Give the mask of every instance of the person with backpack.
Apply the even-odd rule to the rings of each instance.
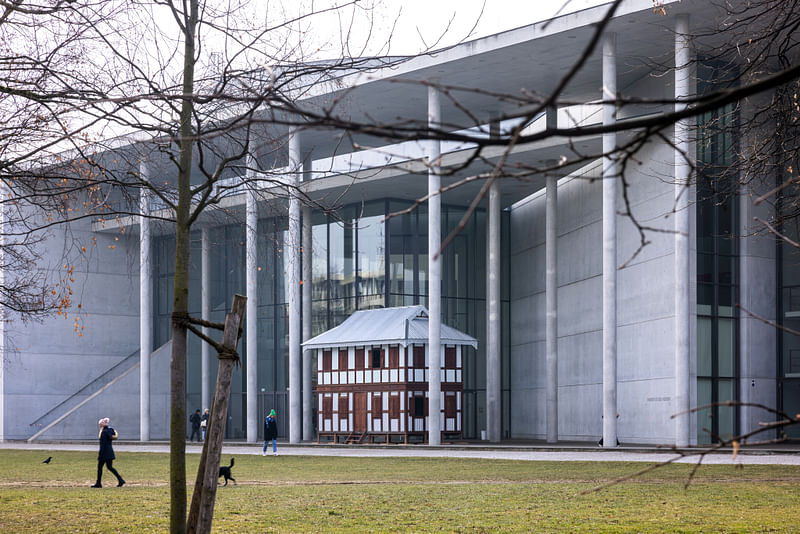
[[[266,418],[264,423],[265,439],[262,451],[262,456],[266,456],[267,452],[267,444],[271,441],[272,445],[273,455],[277,455],[277,449],[276,440],[278,432],[276,419],[277,415],[275,409],[271,409],[269,414]]]

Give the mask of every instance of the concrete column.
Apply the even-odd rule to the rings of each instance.
[[[429,342],[428,349],[429,363],[429,398],[428,441],[430,445],[440,445],[441,441],[441,259],[438,253],[441,246],[441,213],[440,178],[438,172],[440,153],[440,141],[429,141],[429,151],[428,192],[430,196],[428,203],[428,271],[429,285],[428,289],[429,305]],[[441,111],[438,91],[432,87],[428,88],[428,127],[437,128],[441,120]]]
[[[288,243],[283,246],[288,252],[287,261],[288,289],[289,339],[289,443],[300,443],[302,436],[303,407],[301,397],[302,384],[301,339],[301,328],[300,263],[301,234],[300,223],[300,202],[296,193],[302,171],[300,153],[300,140],[298,131],[292,131],[289,138],[289,191]]]
[[[6,357],[6,330],[5,313],[0,316],[0,444],[5,440],[5,415],[6,411],[5,407]],[[5,203],[0,203],[0,265],[5,265],[5,248],[6,240],[5,236],[6,232],[10,228],[6,228],[6,208]],[[8,188],[4,182],[0,181],[0,198],[8,198]],[[0,267],[0,287],[5,287],[6,281],[6,270]]]
[[[140,192],[140,282],[140,441],[150,441],[150,356],[153,350],[153,308],[152,288],[153,280],[152,267],[149,195],[146,189],[142,188]],[[139,168],[141,180],[149,182],[149,171],[147,163],[142,161]]]
[[[302,210],[302,307],[303,311],[302,326],[302,332],[303,342],[311,338],[312,328],[312,226],[311,221],[312,211],[310,207],[306,206]],[[314,439],[314,425],[313,416],[314,400],[312,388],[313,384],[313,368],[312,363],[313,351],[309,349],[304,349],[302,357],[303,391],[302,399],[303,409],[303,441],[309,441]]]
[[[690,165],[688,160],[690,147],[689,139],[690,129],[690,119],[684,119],[677,122],[674,127],[675,135],[674,144],[675,184],[674,188],[675,200],[674,238],[675,252],[674,280],[675,286],[675,406],[674,411],[678,414],[675,418],[675,446],[682,447],[689,445],[690,419],[688,412],[690,405],[690,304],[689,211]],[[675,37],[675,111],[683,110],[687,105],[677,100],[690,96],[690,65],[689,20],[688,15],[678,15],[676,22]]]
[[[546,307],[546,439],[548,443],[554,443],[558,441],[558,340],[557,317],[557,293],[558,287],[557,264],[557,175],[548,175],[546,183],[546,220],[545,239],[546,267],[545,271]]]
[[[4,442],[5,410],[4,402],[5,364],[6,359],[5,340],[5,314],[0,314],[0,443]],[[5,245],[6,241],[5,237],[6,229],[6,208],[4,203],[0,203],[0,265],[5,265]],[[8,193],[6,184],[0,181],[0,197],[7,198]],[[0,269],[0,286],[4,287],[6,279],[5,274],[5,269]]]
[[[604,133],[603,138],[603,200],[602,204],[603,236],[603,332],[602,336],[603,354],[603,422],[602,429],[603,443],[605,447],[615,447],[617,442],[617,343],[616,339],[617,319],[616,307],[617,277],[616,224],[617,169],[615,152],[616,145],[616,133]],[[607,102],[603,107],[603,125],[608,126],[616,124],[616,106],[613,102],[616,98],[616,34],[606,34],[603,39],[603,100]]]
[[[209,228],[203,227],[201,231],[201,317],[205,320],[210,320],[210,297],[211,293],[210,282],[211,278],[210,273],[210,233]],[[203,409],[211,409],[210,382],[211,347],[207,342],[201,342],[201,396]],[[209,336],[211,330],[207,327],[202,327],[202,331],[204,335]]]
[[[258,440],[259,419],[258,406],[258,319],[257,311],[258,301],[257,279],[258,275],[258,217],[256,184],[251,180],[246,193],[246,290],[247,294],[246,317],[246,431],[247,441],[252,443]],[[247,173],[251,176],[255,167],[255,163],[252,157],[248,157]]]
[[[499,442],[502,437],[501,350],[501,335],[500,274],[501,270],[500,253],[501,234],[500,229],[501,208],[499,186],[496,180],[489,188],[488,197],[487,260],[487,311],[486,374],[486,419],[487,439],[492,442]]]

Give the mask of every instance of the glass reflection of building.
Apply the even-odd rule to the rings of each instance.
[[[312,337],[337,325],[357,310],[418,304],[427,305],[427,270],[428,266],[427,209],[424,205],[411,213],[386,217],[408,207],[408,202],[381,200],[343,208],[334,215],[315,212],[312,217]],[[464,369],[464,437],[478,438],[485,424],[485,379],[486,215],[478,210],[442,254],[442,321],[479,339],[479,350],[468,349]],[[264,217],[258,223],[258,366],[259,410],[267,404],[287,410],[288,364],[288,335],[286,254],[289,244],[287,217]],[[210,269],[211,321],[222,322],[234,293],[245,294],[245,229],[242,223],[210,228]],[[155,279],[155,342],[158,347],[169,339],[169,320],[172,302],[172,279],[174,260],[174,236],[163,236],[157,239],[154,265],[158,270]],[[246,365],[235,369],[226,438],[244,438],[246,421]],[[200,341],[190,335],[188,352],[187,399],[189,409],[199,408],[201,400]],[[509,294],[507,284],[502,289],[503,323],[503,436],[508,435],[510,421],[508,365],[508,330]],[[196,229],[192,234],[190,298],[190,313],[200,315],[201,233]],[[442,205],[442,233],[444,237],[457,226],[466,208]],[[507,273],[508,223],[503,216],[503,272]],[[246,354],[246,341],[243,335],[239,350],[242,359]],[[212,365],[210,380],[212,389],[216,374],[216,365]]]

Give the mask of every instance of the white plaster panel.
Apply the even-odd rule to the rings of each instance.
[[[661,379],[622,381],[618,382],[617,397],[617,411],[620,415],[617,421],[617,429],[618,439],[623,443],[674,443],[675,435],[675,421],[670,417],[675,413],[674,394],[674,380],[670,378]],[[598,440],[602,432],[602,425],[598,436]],[[646,424],[641,423],[646,420]]]
[[[524,439],[539,439],[545,436],[545,418],[546,414],[545,393],[543,389],[511,389],[511,403],[514,408],[511,412],[510,423],[510,433],[513,438]],[[481,421],[480,425],[485,424]]]
[[[572,386],[598,383],[602,381],[602,331],[593,331],[584,334],[560,337],[558,345],[559,356],[558,361],[558,378],[559,386]]]
[[[602,225],[598,222],[579,227],[568,233],[559,235],[557,256],[558,262],[557,270],[559,287],[602,274]],[[542,290],[544,288],[544,258],[539,266]]]
[[[521,344],[533,341],[543,340],[545,336],[545,293],[537,293],[539,294],[524,297],[512,300],[510,308],[510,317],[512,337],[512,344]]]
[[[774,320],[776,312],[777,289],[776,274],[776,264],[773,258],[747,257],[740,257],[740,267],[742,271],[742,278],[739,290],[739,294],[742,305],[746,310],[768,319]],[[748,316],[745,312],[742,316]]]
[[[776,375],[775,355],[777,354],[777,334],[774,326],[766,324],[757,319],[741,314],[739,322],[741,347],[739,351],[740,367],[740,376],[745,379],[756,378],[765,378],[774,379]]]
[[[512,346],[510,362],[511,368],[510,381],[512,391],[519,389],[529,389],[537,387],[544,387],[545,383],[545,342],[537,342],[528,344]]]
[[[618,380],[626,380],[674,377],[674,344],[673,340],[674,320],[671,316],[666,318],[617,327],[617,374]]]
[[[557,216],[558,234],[562,235],[570,232],[589,223],[600,221],[602,216],[602,180],[592,180],[583,177],[559,182],[558,217]]]
[[[515,255],[532,248],[544,242],[545,230],[545,204],[543,195],[535,195],[532,199],[511,211],[510,218],[510,231],[513,238],[510,242],[510,254]]]
[[[565,286],[559,287],[558,304],[558,328],[559,336],[568,336],[602,329],[602,278],[598,276],[593,278]],[[536,339],[543,339],[543,336]]]
[[[777,394],[775,379],[747,378],[740,380],[739,386],[740,398],[741,402],[759,404],[766,406],[774,406]],[[762,428],[761,423],[774,420],[774,415],[755,407],[742,406],[740,410],[740,432],[747,433]],[[756,441],[767,439],[773,439],[777,436],[774,431],[759,434],[750,439]]]
[[[564,440],[592,441],[599,438],[602,426],[602,383],[597,383],[574,386],[565,386],[559,387],[558,395],[559,401],[558,419],[559,439]]]
[[[518,297],[530,295],[544,291],[545,287],[544,273],[545,265],[545,248],[543,243],[542,245],[531,248],[511,256],[510,260],[510,275],[511,285],[514,290],[514,296]],[[512,233],[512,241],[516,240],[516,236]]]
[[[674,315],[674,260],[672,256],[664,256],[630,266],[618,272],[617,295],[617,324],[621,325],[641,323],[647,321],[661,319]]]

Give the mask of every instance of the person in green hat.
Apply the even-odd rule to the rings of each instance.
[[[276,419],[277,415],[275,409],[271,409],[265,420],[265,424],[264,428],[265,432],[265,439],[262,451],[262,456],[266,456],[267,452],[267,445],[271,440],[272,446],[273,454],[277,456],[277,447],[276,440],[278,431]]]

